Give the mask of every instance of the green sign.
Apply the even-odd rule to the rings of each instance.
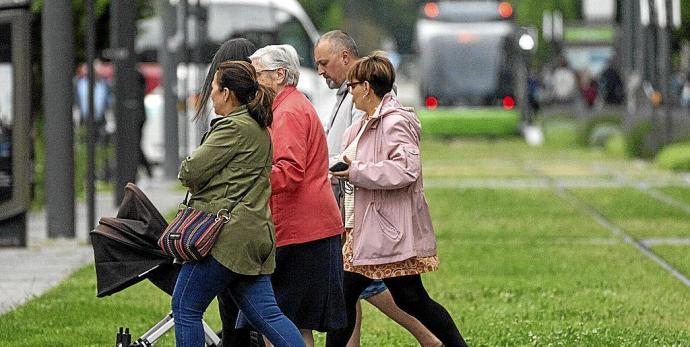
[[[613,43],[615,36],[615,31],[613,27],[603,27],[566,27],[564,31],[564,41],[572,43],[583,42],[587,43],[594,42],[598,42]]]

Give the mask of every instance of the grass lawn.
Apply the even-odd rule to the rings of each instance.
[[[690,188],[686,187],[667,187],[665,188],[659,189],[664,193],[670,196],[679,201],[690,205]]]
[[[690,245],[686,244],[681,244],[679,245],[659,245],[652,247],[653,252],[660,256],[686,276],[690,276]]]
[[[690,215],[680,209],[665,204],[634,188],[610,188],[608,189],[582,189],[572,190],[576,195],[606,215],[609,219],[629,233],[633,237],[640,239],[662,237],[690,237]]]
[[[441,266],[440,271],[422,276],[432,297],[448,309],[471,346],[690,346],[690,289],[634,248],[615,237],[586,214],[561,198],[550,188],[464,188],[426,188],[437,237]],[[97,300],[94,269],[88,265],[47,293],[0,317],[0,346],[113,346],[116,328],[127,325],[137,337],[169,312],[170,298],[148,283],[139,284],[111,297]],[[425,175],[460,181],[472,177],[495,178],[525,178],[534,175],[527,167],[535,168],[543,175],[586,177],[593,175],[607,176],[591,170],[591,166],[600,163],[629,164],[602,152],[560,147],[528,147],[517,138],[497,139],[424,140],[422,147]],[[571,190],[637,238],[690,236],[690,216],[676,208],[666,206],[635,189],[590,188]],[[416,340],[366,303],[361,346],[416,346]],[[690,277],[689,246],[663,246],[654,246],[653,251]],[[690,203],[690,189],[670,188],[662,191]],[[219,329],[218,310],[214,307],[207,312],[206,321]],[[171,333],[156,346],[174,346]],[[317,334],[317,345],[323,346],[323,334]]]

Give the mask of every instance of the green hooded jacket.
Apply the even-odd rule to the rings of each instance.
[[[263,128],[249,115],[246,106],[242,106],[227,116],[212,121],[211,128],[204,138],[202,145],[182,162],[178,177],[184,186],[189,188],[191,195],[189,206],[208,213],[216,213],[222,208],[228,209],[247,189],[251,189],[230,214],[230,220],[222,229],[218,239],[211,251],[211,255],[220,263],[235,273],[247,275],[270,274],[275,270],[275,231],[269,206],[269,201],[271,194],[270,178],[272,154],[271,140],[267,129]]]

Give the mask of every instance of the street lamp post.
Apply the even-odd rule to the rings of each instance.
[[[95,79],[94,62],[96,53],[95,42],[96,37],[95,26],[95,19],[94,0],[86,0],[86,19],[87,23],[86,40],[87,61],[88,75],[88,106],[87,129],[87,170],[86,189],[87,211],[87,231],[91,230],[95,225],[95,156],[96,134],[94,114],[94,101]]]

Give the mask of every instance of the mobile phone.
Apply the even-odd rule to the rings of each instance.
[[[329,170],[329,171],[334,172],[339,172],[347,170],[349,167],[349,165],[347,163],[343,162],[337,162],[337,163],[330,167]]]

